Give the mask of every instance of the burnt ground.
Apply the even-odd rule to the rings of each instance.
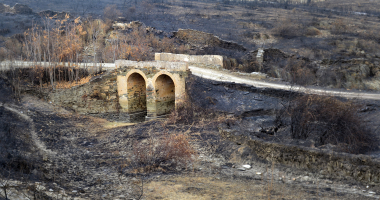
[[[17,151],[12,151],[12,146],[7,146],[2,143],[2,149],[8,147],[10,154],[17,152],[19,161],[27,161],[24,168],[29,170],[21,170],[21,162],[9,163],[6,156],[1,158],[2,168],[11,170],[11,176],[3,171],[2,185],[4,180],[16,182],[15,187],[8,189],[21,198],[36,195],[41,199],[48,199],[76,197],[95,199],[137,199],[142,195],[142,199],[266,199],[270,197],[276,199],[370,199],[377,198],[380,190],[376,185],[365,185],[352,181],[327,179],[317,173],[269,162],[260,158],[246,146],[234,143],[221,137],[217,127],[222,123],[234,124],[250,131],[260,133],[260,128],[271,127],[273,123],[273,112],[284,95],[270,91],[259,91],[254,88],[245,88],[239,85],[225,84],[195,78],[191,95],[196,105],[213,112],[214,118],[200,120],[189,124],[172,124],[163,119],[134,124],[109,122],[103,119],[74,114],[49,102],[27,95],[21,96],[19,103],[15,102],[6,102],[0,108],[7,111],[1,112],[2,124],[10,121],[18,124],[9,131],[18,136],[11,140],[28,141],[17,145]],[[152,167],[148,164],[135,163],[137,145],[144,145],[170,134],[186,133],[196,151],[193,162],[182,165],[176,165],[171,161],[165,160]],[[250,169],[241,168],[246,164],[251,165]],[[36,138],[31,137],[33,131],[37,134]],[[30,189],[37,185],[37,190]],[[1,134],[7,134],[2,130]]]

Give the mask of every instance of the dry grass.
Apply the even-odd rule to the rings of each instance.
[[[107,121],[106,123],[102,124],[105,129],[110,129],[129,126],[135,125],[135,123],[131,123],[119,122],[109,122]]]
[[[85,77],[80,79],[81,80],[75,81],[71,81],[73,82],[67,81],[59,81],[55,83],[55,87],[58,89],[69,89],[76,86],[81,85],[82,85],[89,82],[92,77],[93,76],[89,76]]]
[[[368,80],[363,82],[366,89],[374,90],[376,91],[380,90],[380,80],[376,79],[372,79],[374,80]]]
[[[155,180],[144,184],[145,190],[144,197],[147,199],[176,199],[195,200],[230,199],[258,199],[262,200],[279,199],[340,199],[336,196],[318,192],[318,189],[304,188],[279,182],[273,178],[272,173],[269,169],[266,173],[262,174],[261,180],[245,180],[233,179],[233,181],[215,176],[188,177],[182,176],[164,180]]]
[[[322,32],[318,29],[312,26],[313,27],[308,27],[306,30],[305,35],[308,36],[315,36],[322,35]]]

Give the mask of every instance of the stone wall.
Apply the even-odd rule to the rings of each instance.
[[[120,108],[118,100],[117,90],[116,73],[108,73],[108,74],[96,77],[89,82],[85,84],[68,89],[57,90],[49,95],[49,98],[53,103],[58,104],[68,109],[74,110],[76,112],[80,114],[85,114],[105,118],[112,121],[124,121],[130,118],[126,115],[119,112]]]
[[[380,159],[377,159],[370,156],[362,155],[356,155],[345,153],[336,152],[329,150],[323,150],[315,148],[311,148],[265,141],[257,138],[252,138],[236,130],[228,129],[225,127],[219,127],[219,131],[223,137],[236,143],[248,146],[260,157],[269,161],[293,167],[305,169],[318,173],[326,178],[353,179],[369,184],[373,184],[380,185]]]
[[[162,61],[169,61],[174,62],[178,61],[192,63],[198,63],[206,65],[216,65],[223,66],[223,56],[217,55],[192,55],[182,54],[162,53],[156,53],[155,56],[155,60]]]

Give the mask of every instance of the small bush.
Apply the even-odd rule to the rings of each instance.
[[[332,24],[331,29],[331,33],[336,34],[344,34],[348,32],[349,32],[348,22],[342,19],[339,19],[335,20]]]
[[[313,95],[305,95],[294,100],[291,105],[291,133],[293,138],[298,139],[313,139],[316,145],[332,144],[337,145],[344,151],[352,153],[359,153],[371,148],[374,147],[375,142],[372,136],[371,131],[367,129],[363,121],[358,114],[358,110],[360,106],[350,102],[343,102],[333,97],[328,97]]]
[[[191,124],[198,119],[205,115],[207,115],[207,111],[201,108],[193,103],[189,100],[186,100],[180,104],[176,109],[171,112],[168,118],[167,123],[170,124],[178,124],[176,123],[183,124]]]
[[[293,57],[289,58],[287,64],[283,70],[281,75],[284,80],[289,82],[293,84],[306,85],[311,85],[311,84],[315,83],[316,79],[315,73],[313,72],[312,68],[308,65],[306,61],[302,59],[297,59]]]
[[[315,36],[320,35],[322,34],[320,30],[314,27],[308,27],[306,30],[306,31],[305,35],[308,36]]]
[[[196,152],[190,143],[190,139],[188,135],[184,133],[179,133],[167,133],[162,137],[158,139],[152,137],[144,142],[137,143],[134,147],[133,154],[133,162],[136,167],[140,167],[144,172],[153,171],[163,167],[169,168],[169,169],[177,167],[186,167],[190,163],[191,163]]]
[[[304,32],[304,29],[303,29],[301,24],[299,24],[295,23],[290,20],[284,20],[286,21],[281,21],[276,27],[272,29],[272,33],[273,35],[287,39],[290,39],[302,36]]]

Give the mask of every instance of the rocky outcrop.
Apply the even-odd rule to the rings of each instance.
[[[14,12],[13,8],[12,8],[8,5],[0,3],[0,13],[5,13],[9,12],[10,13]]]
[[[27,5],[21,4],[16,3],[13,8],[8,5],[0,3],[0,13],[6,13],[6,12],[18,14],[24,14],[28,15],[29,14],[33,14],[33,10],[29,7]]]
[[[6,10],[6,6],[4,4],[0,3],[0,13],[4,13]]]
[[[129,23],[123,23],[117,22],[112,25],[112,28],[115,30],[126,30],[138,28],[146,25],[143,25],[145,24],[139,21],[133,21]]]
[[[63,19],[67,16],[65,15],[69,15],[70,17],[70,13],[66,12],[59,12],[48,10],[44,10],[46,11],[42,11],[38,13],[39,16],[44,17],[52,17],[58,19]]]
[[[219,47],[221,48],[234,50],[241,51],[246,51],[245,47],[236,43],[229,41],[225,41],[216,36],[212,34],[200,31],[189,29],[180,29],[176,32],[174,32],[174,37],[175,37],[183,41],[199,48],[208,47]]]
[[[327,148],[318,149],[320,148],[305,147],[266,141],[243,133],[237,130],[221,126],[219,129],[220,134],[225,138],[235,142],[235,143],[247,146],[253,150],[260,158],[277,163],[302,169],[306,169],[315,172],[319,172],[323,177],[330,178],[335,178],[348,180],[353,179],[365,183],[379,185],[380,183],[380,160],[371,156],[363,155],[356,155],[345,153],[335,152]]]
[[[31,14],[33,13],[32,9],[27,6],[28,5],[20,4],[16,3],[14,7],[13,8],[15,13],[18,14]]]

